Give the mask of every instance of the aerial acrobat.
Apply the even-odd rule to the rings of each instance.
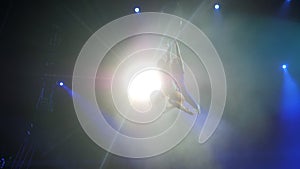
[[[185,85],[184,80],[184,66],[179,47],[177,40],[176,43],[176,53],[175,57],[172,57],[171,50],[171,44],[169,47],[167,51],[167,55],[166,59],[162,58],[158,61],[157,66],[161,69],[167,72],[169,72],[168,74],[164,73],[162,76],[162,84],[161,91],[164,96],[168,98],[168,101],[171,106],[167,107],[165,111],[165,112],[170,110],[174,108],[177,108],[192,115],[195,114],[191,110],[184,105],[184,102],[186,102],[199,112],[200,112],[200,107],[189,93]]]

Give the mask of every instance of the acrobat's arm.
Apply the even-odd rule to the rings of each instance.
[[[184,66],[183,61],[182,59],[180,50],[178,42],[176,40],[176,52],[177,58],[182,69],[183,70],[184,70]]]
[[[167,54],[166,63],[169,64],[171,60],[171,52],[172,46],[170,43],[167,51]]]

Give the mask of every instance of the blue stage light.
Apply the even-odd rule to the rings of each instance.
[[[59,82],[58,85],[62,87],[64,84],[63,82]]]
[[[285,65],[282,65],[282,68],[285,69],[287,68],[287,65],[283,64]]]
[[[214,5],[214,7],[217,11],[220,7],[220,6],[218,3]]]
[[[140,8],[139,7],[135,7],[134,10],[135,13],[140,13]]]

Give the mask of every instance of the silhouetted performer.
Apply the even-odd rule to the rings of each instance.
[[[194,99],[189,93],[185,85],[184,76],[184,66],[181,55],[178,43],[176,40],[176,57],[172,59],[170,63],[171,73],[172,75],[176,80],[179,86],[180,90],[180,91],[188,103],[195,109],[199,112],[200,112],[200,108],[199,106]],[[168,54],[171,55],[171,52]]]
[[[172,106],[166,108],[165,112],[170,110],[175,107],[181,110],[190,114],[195,114],[189,110],[189,109],[185,107],[183,103],[184,103],[185,99],[181,92],[180,91],[178,84],[176,84],[176,79],[166,72],[169,72],[171,67],[170,68],[171,61],[170,52],[171,46],[170,46],[167,52],[168,54],[166,58],[166,60],[163,58],[162,58],[158,61],[157,66],[163,70],[165,72],[161,74],[162,80],[161,79],[162,83],[161,91],[164,96],[168,97],[168,101]]]

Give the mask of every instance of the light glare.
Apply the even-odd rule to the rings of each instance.
[[[214,8],[217,10],[221,7],[220,6],[219,4],[215,4]]]
[[[282,68],[285,69],[288,67],[284,64],[283,66],[282,64]]]
[[[62,82],[57,83],[60,85],[58,86],[62,86],[61,87],[65,84]]]
[[[148,70],[143,72],[142,72],[134,77],[129,85],[128,92],[128,96],[131,101],[136,102],[149,102],[150,100],[150,96],[152,93],[153,92],[161,89],[161,80],[159,72],[154,70]]]
[[[139,7],[135,7],[134,10],[135,13],[139,13],[140,12],[140,8]]]

